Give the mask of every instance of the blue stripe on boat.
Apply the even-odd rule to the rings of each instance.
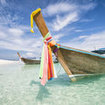
[[[105,56],[102,56],[98,54],[96,54],[89,52],[85,52],[80,50],[69,48],[61,46],[59,47],[62,48],[73,51],[82,53],[91,55],[96,56],[101,58],[105,58]],[[56,47],[58,46],[56,45],[55,45]]]

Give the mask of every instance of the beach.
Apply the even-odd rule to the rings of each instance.
[[[0,65],[10,64],[19,63],[19,61],[15,61],[7,60],[0,59]]]

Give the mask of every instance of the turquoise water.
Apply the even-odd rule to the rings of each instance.
[[[70,82],[70,80],[63,70],[61,66],[59,64],[55,64],[55,67],[57,71],[58,76],[59,77],[51,81],[48,81],[46,85],[44,87],[40,85],[40,81],[38,76],[39,74],[39,65],[33,65],[15,64],[9,64],[7,65],[0,65],[0,105],[105,105],[105,75],[101,75],[93,76],[82,78],[77,78],[77,81],[75,82]]]

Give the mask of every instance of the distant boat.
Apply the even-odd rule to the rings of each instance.
[[[105,48],[99,48],[101,49],[90,51],[92,52],[100,54],[105,54]]]
[[[26,64],[40,64],[40,60],[32,59],[30,59],[22,57],[21,56],[18,51],[17,54],[23,63],[24,62]]]
[[[31,59],[22,57],[21,56],[18,51],[17,54],[23,63],[24,62],[26,64],[40,64],[40,58],[39,60],[35,59]],[[58,62],[57,58],[55,61],[54,59],[54,63],[58,63]]]

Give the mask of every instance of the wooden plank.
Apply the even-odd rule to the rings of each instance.
[[[21,60],[21,56],[18,51],[17,54]]]
[[[72,81],[76,81],[76,79],[73,75],[71,71],[68,67],[64,59],[64,57],[63,57],[61,52],[60,49],[57,51],[57,58],[60,63],[69,77],[70,77]]]
[[[47,36],[46,35],[49,31],[47,27],[41,12],[40,12],[36,14],[33,18],[37,26],[43,37]]]
[[[64,59],[60,50],[58,50],[57,53],[57,58],[58,60],[61,64],[65,70],[67,74],[68,75],[72,75],[72,74],[67,65]]]

